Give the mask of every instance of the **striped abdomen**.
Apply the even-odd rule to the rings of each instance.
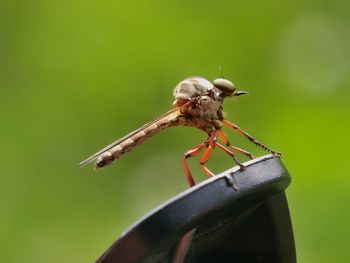
[[[91,161],[96,160],[95,168],[101,168],[120,158],[124,154],[132,150],[136,146],[142,144],[146,140],[160,131],[165,128],[178,125],[179,121],[178,120],[179,112],[176,111],[161,117],[149,123],[135,131],[127,135],[104,149],[103,150],[82,163],[82,165]]]

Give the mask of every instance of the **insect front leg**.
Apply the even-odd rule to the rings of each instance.
[[[281,153],[275,151],[266,146],[251,136],[246,132],[236,125],[224,119],[225,120],[222,120],[223,125],[224,125],[229,128],[232,129],[240,134],[256,145],[269,152],[276,156],[281,157]]]

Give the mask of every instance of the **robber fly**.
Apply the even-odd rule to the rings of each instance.
[[[164,114],[111,144],[101,150],[79,164],[79,166],[83,166],[91,162],[95,161],[95,168],[97,169],[108,165],[143,142],[163,129],[175,126],[188,126],[197,128],[207,133],[208,136],[204,142],[189,149],[184,155],[183,162],[184,169],[190,186],[193,186],[195,183],[188,165],[187,159],[195,156],[204,151],[199,161],[203,172],[210,177],[215,176],[206,166],[207,161],[209,160],[215,147],[228,154],[244,171],[245,167],[237,158],[236,153],[244,155],[251,159],[255,157],[249,152],[230,144],[226,134],[222,131],[222,127],[225,126],[237,132],[259,147],[279,157],[282,155],[272,150],[252,137],[238,126],[230,122],[224,118],[223,105],[223,101],[227,98],[239,96],[247,93],[243,91],[237,91],[233,83],[226,79],[220,78],[211,82],[204,78],[200,77],[190,77],[180,82],[175,88],[173,93],[175,98],[172,109]],[[221,143],[217,142],[219,138]]]

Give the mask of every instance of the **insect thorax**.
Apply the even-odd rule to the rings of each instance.
[[[173,94],[176,100],[189,100],[192,98],[207,94],[212,90],[214,89],[214,88],[213,84],[209,81],[201,77],[192,77],[186,79],[182,81],[175,87],[174,92]]]
[[[219,108],[223,102],[218,100],[218,94],[221,93],[217,91],[212,83],[206,79],[202,77],[190,77],[180,82],[175,88],[173,93],[175,98],[174,106],[180,106],[191,100],[195,98],[196,102],[195,105],[190,106],[192,107],[190,115],[195,116],[203,117],[207,117],[211,118],[216,116],[216,112]]]

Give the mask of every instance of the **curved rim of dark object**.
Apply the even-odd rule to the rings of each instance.
[[[147,214],[126,230],[96,262],[112,262],[111,259],[120,258],[124,258],[125,262],[136,262],[139,260],[155,246],[170,244],[174,240],[178,240],[186,233],[195,227],[197,223],[208,215],[237,200],[245,197],[255,195],[264,198],[283,191],[289,184],[291,180],[282,163],[279,158],[271,154],[264,156],[245,162],[246,169],[242,171],[239,166],[235,166],[184,191],[160,205]],[[267,166],[273,161],[274,169],[271,171]],[[159,229],[159,233],[151,232],[156,225]],[[127,255],[128,251],[132,253],[131,260],[126,259],[131,255]]]

